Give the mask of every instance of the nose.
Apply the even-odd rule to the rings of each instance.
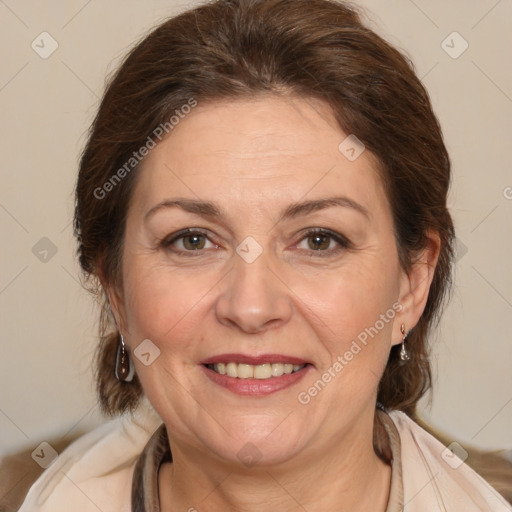
[[[290,320],[293,309],[290,291],[285,284],[278,276],[277,272],[269,267],[269,263],[263,255],[253,262],[249,264],[237,255],[235,255],[234,267],[224,281],[224,287],[217,300],[215,310],[218,321],[222,324],[249,334],[255,334],[284,325]]]

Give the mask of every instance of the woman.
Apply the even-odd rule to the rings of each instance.
[[[321,0],[216,0],[163,23],[131,52],[107,88],[82,158],[76,191],[75,229],[81,268],[104,299],[97,373],[100,400],[105,413],[124,415],[75,442],[32,488],[21,510],[256,511],[269,507],[289,511],[504,511],[512,509],[487,483],[413,421],[418,400],[431,386],[426,340],[449,286],[454,231],[445,203],[451,174],[449,158],[426,92],[405,57],[362,24],[354,10],[344,4]]]

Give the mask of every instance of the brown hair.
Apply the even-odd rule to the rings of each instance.
[[[108,86],[95,119],[81,160],[76,192],[75,228],[80,266],[102,303],[99,347],[97,355],[97,379],[100,402],[104,411],[112,414],[135,408],[143,392],[136,377],[132,383],[119,383],[114,376],[114,360],[118,337],[105,294],[96,278],[102,276],[106,284],[119,281],[126,213],[137,174],[136,167],[113,184],[113,177],[130,159],[174,113],[192,100],[200,102],[251,96],[261,93],[290,94],[321,99],[330,105],[343,132],[357,136],[380,162],[380,172],[391,206],[400,261],[403,268],[408,269],[419,251],[425,247],[429,230],[437,232],[441,240],[441,251],[424,313],[407,339],[411,360],[401,365],[398,347],[393,347],[379,388],[378,399],[384,407],[400,409],[413,416],[418,399],[432,386],[426,335],[439,313],[451,279],[453,224],[446,206],[450,177],[450,163],[438,122],[432,110],[428,95],[406,57],[361,23],[358,13],[350,5],[330,0],[215,0],[168,20],[153,31],[130,52]]]

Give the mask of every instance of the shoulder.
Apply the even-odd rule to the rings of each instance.
[[[134,415],[126,415],[104,424],[78,439],[62,452],[51,465],[31,487],[19,512],[66,512],[70,510],[90,511],[116,512],[131,511],[131,488],[133,471],[137,458],[153,433],[162,422],[150,406],[145,402]]]
[[[404,496],[407,511],[412,512],[428,510],[463,510],[467,512],[512,512],[512,506],[506,502],[504,498],[454,453],[402,412],[390,410],[389,415],[396,427],[400,438]],[[433,504],[437,504],[438,508],[432,509]]]

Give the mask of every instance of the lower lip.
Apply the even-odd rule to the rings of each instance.
[[[202,367],[206,375],[210,380],[236,394],[247,396],[265,396],[287,388],[300,381],[310,369],[310,364],[298,371],[290,374],[284,374],[279,377],[273,377],[266,379],[259,379],[251,378],[245,379],[235,378],[220,374],[203,365]]]

